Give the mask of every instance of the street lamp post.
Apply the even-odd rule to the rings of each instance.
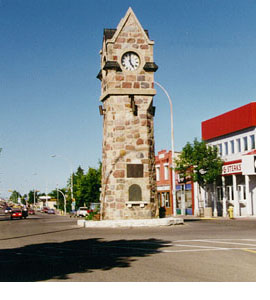
[[[65,160],[69,163],[71,176],[71,186],[70,188],[71,192],[72,206],[72,210],[75,210],[75,202],[73,198],[73,174],[72,165],[71,161],[66,158],[59,155],[54,155],[56,154],[50,156],[53,157],[51,158],[57,157],[61,158]]]
[[[64,212],[66,216],[66,199],[65,195],[62,191],[57,188],[57,191],[61,193],[63,195],[64,199]]]
[[[173,111],[172,102],[170,97],[168,93],[164,87],[159,83],[155,81],[154,83],[160,87],[166,95],[169,101],[170,106],[170,110],[171,128],[171,139],[172,157],[172,172],[173,190],[173,215],[176,216],[176,189],[175,178],[174,159],[175,152],[174,151],[174,137],[173,118]]]

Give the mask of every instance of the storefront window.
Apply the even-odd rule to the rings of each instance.
[[[233,190],[232,186],[227,186],[226,189],[226,193],[228,201],[229,200],[234,200]]]
[[[217,187],[217,191],[218,201],[222,201],[223,197],[223,191],[222,187]]]
[[[165,207],[163,206],[167,207],[170,207],[170,192],[162,192],[161,195],[161,200],[160,207]]]

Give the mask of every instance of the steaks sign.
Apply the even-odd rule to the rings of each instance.
[[[227,165],[223,165],[222,170],[222,175],[226,175],[230,174],[241,173],[242,171],[242,163],[240,162],[241,163],[236,163]]]

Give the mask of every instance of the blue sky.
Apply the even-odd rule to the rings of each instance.
[[[170,94],[173,103],[175,135],[175,150],[180,150],[189,141],[201,137],[200,125],[202,121],[240,106],[256,100],[256,2],[252,0],[180,0],[158,1],[148,0],[125,1],[53,0],[0,0],[0,147],[4,148],[0,156],[0,196],[10,196],[9,190],[17,190],[24,194],[34,188],[44,192],[53,189],[57,184],[61,187],[65,186],[70,172],[70,165],[63,159],[50,157],[53,153],[70,160],[75,171],[80,164],[84,169],[97,166],[101,158],[102,136],[102,120],[98,111],[100,91],[100,83],[96,76],[100,68],[99,51],[102,46],[103,28],[116,28],[130,5],[143,27],[149,30],[150,38],[155,41],[154,58],[159,68],[155,75],[155,80],[162,84]],[[154,102],[156,107],[155,128],[156,152],[162,149],[170,149],[170,112],[167,98],[158,87]]]

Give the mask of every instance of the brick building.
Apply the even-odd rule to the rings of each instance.
[[[173,195],[172,168],[172,151],[162,150],[155,156],[156,168],[156,172],[157,194],[159,207],[166,207],[166,215],[173,215]],[[176,172],[175,180],[176,188],[176,210],[177,214],[189,214],[189,215],[194,213],[194,204],[193,183],[190,181],[186,182],[182,182]],[[175,152],[175,157],[179,156],[179,152]]]

